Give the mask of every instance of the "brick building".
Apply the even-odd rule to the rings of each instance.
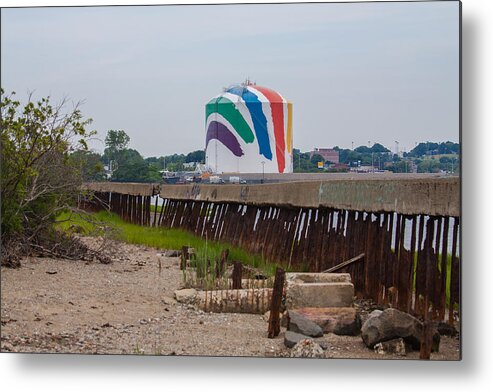
[[[333,163],[339,163],[339,151],[333,149],[327,148],[314,148],[314,150],[310,152],[310,158],[314,156],[313,155],[317,154],[323,157],[325,161],[329,161]]]

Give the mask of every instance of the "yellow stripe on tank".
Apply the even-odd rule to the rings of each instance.
[[[287,129],[287,145],[288,153],[292,153],[292,102],[288,101],[287,107],[288,109]]]

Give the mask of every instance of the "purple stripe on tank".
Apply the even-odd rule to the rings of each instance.
[[[215,139],[219,140],[222,144],[226,146],[235,156],[240,157],[244,155],[240,145],[237,139],[231,131],[223,124],[216,121],[211,121],[208,127],[206,137],[206,149],[210,140]]]

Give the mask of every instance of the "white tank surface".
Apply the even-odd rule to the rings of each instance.
[[[292,147],[293,134],[292,129],[292,104],[280,94],[273,90],[247,82],[227,88],[223,93],[210,100],[206,105],[206,166],[216,173],[293,173]]]

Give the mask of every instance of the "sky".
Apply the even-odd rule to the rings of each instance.
[[[397,140],[401,151],[408,151],[421,141],[459,141],[459,3],[445,2],[279,4],[235,5],[74,7],[1,9],[1,85],[6,92],[15,91],[22,101],[32,91],[36,99],[49,95],[55,103],[66,97],[75,102],[82,101],[82,114],[93,119],[91,129],[98,130],[98,138],[90,143],[92,149],[102,153],[107,129],[122,129],[131,137],[130,146],[146,157],[188,152],[205,148],[205,104],[227,86],[242,82],[248,77],[260,85],[276,90],[293,103],[293,145],[303,151],[309,151],[316,147],[350,147],[379,143],[395,151]]]

